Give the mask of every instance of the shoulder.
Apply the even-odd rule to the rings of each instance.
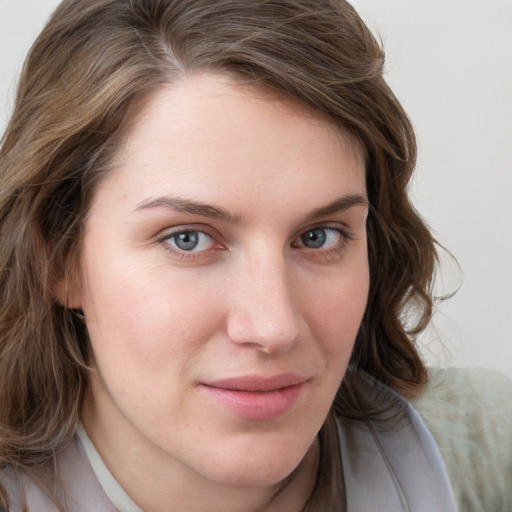
[[[383,512],[413,510],[417,512],[456,511],[455,502],[450,483],[441,455],[431,434],[418,414],[406,400],[384,384],[362,371],[357,371],[357,380],[351,383],[356,384],[357,400],[363,416],[354,418],[339,417],[339,439],[348,510],[368,511],[379,510]]]
[[[105,494],[90,465],[89,461],[81,443],[76,438],[56,456],[55,465],[48,466],[45,470],[34,471],[29,475],[9,467],[0,470],[0,480],[6,490],[9,501],[9,507],[8,512],[58,512],[64,510],[68,512],[115,512],[116,510]],[[0,512],[4,512],[0,504]]]
[[[13,468],[5,467],[0,472],[0,480],[6,492],[6,496],[8,500],[8,512],[21,512],[27,510],[36,510],[39,512],[59,512],[58,508],[38,484],[31,478],[25,474],[19,474]],[[2,505],[0,505],[0,512],[6,512]]]
[[[474,512],[481,511],[504,512],[512,510],[512,496],[509,489],[512,478],[512,380],[500,373],[493,370],[450,368],[448,369],[431,369],[430,374],[430,381],[423,393],[413,404],[432,434],[437,443],[445,463],[459,508],[462,512]]]

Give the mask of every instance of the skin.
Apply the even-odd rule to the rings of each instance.
[[[169,88],[162,88],[139,101],[126,126],[113,169],[98,186],[86,224],[82,247],[80,276],[71,293],[69,306],[83,309],[94,355],[93,370],[83,408],[83,424],[112,474],[142,509],[154,511],[299,511],[311,492],[318,463],[317,434],[329,410],[346,368],[366,304],[369,280],[365,223],[367,211],[363,152],[356,143],[327,120],[299,104],[212,74],[189,75]],[[246,419],[213,398],[203,383],[240,376],[269,377],[286,373],[303,376],[298,397],[286,411],[271,419]],[[191,208],[189,203],[213,205],[219,211]]]

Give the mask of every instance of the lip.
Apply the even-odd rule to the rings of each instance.
[[[307,379],[299,375],[289,373],[266,377],[250,375],[214,381],[200,384],[202,388],[217,402],[242,418],[252,420],[268,420],[280,417],[292,408],[298,400]]]

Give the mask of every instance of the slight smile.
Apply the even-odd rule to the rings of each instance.
[[[268,420],[277,418],[291,409],[297,401],[307,379],[299,375],[289,373],[277,375],[271,377],[249,376],[238,377],[200,384],[204,389],[218,402],[242,418],[250,420]]]

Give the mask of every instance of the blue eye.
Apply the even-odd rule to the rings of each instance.
[[[319,227],[308,230],[301,235],[300,236],[300,241],[297,245],[313,249],[328,249],[336,247],[340,245],[344,238],[343,234],[338,230],[333,228]]]
[[[203,251],[209,249],[213,244],[213,240],[207,234],[197,230],[187,230],[172,234],[166,238],[166,242],[173,246],[180,251],[193,252]]]

